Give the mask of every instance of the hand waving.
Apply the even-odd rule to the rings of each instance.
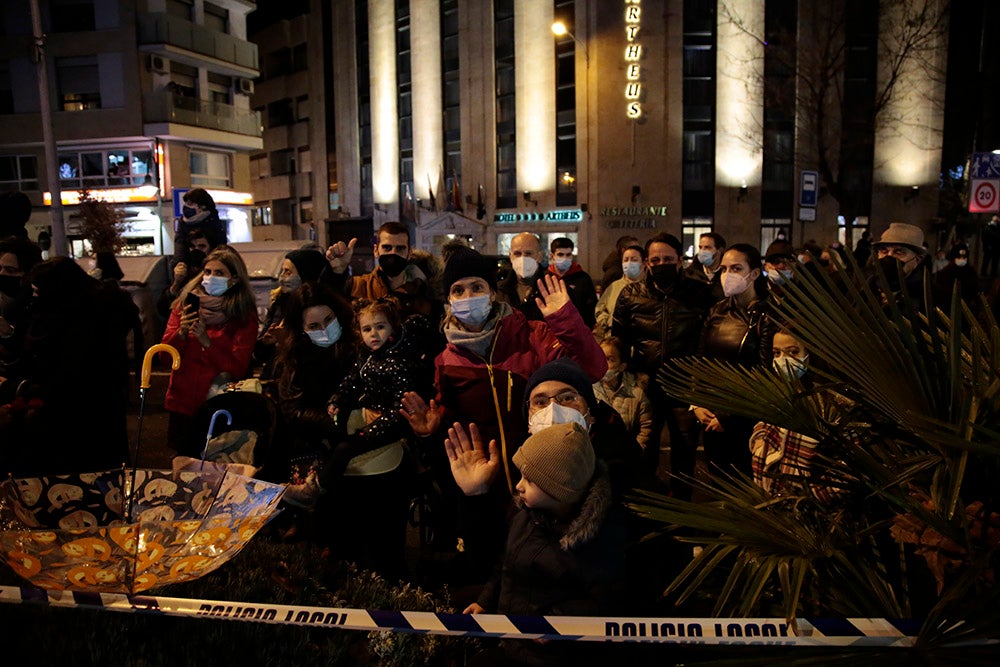
[[[536,303],[543,316],[547,316],[553,314],[570,301],[569,295],[564,281],[551,274],[546,274],[543,278],[538,280],[538,286],[541,297],[536,299]]]
[[[353,256],[354,248],[358,238],[352,238],[346,245],[341,240],[330,246],[326,252],[326,257],[334,273],[343,274],[347,269]]]
[[[470,422],[468,435],[460,423],[456,422],[448,432],[448,437],[444,442],[454,478],[457,484],[467,496],[481,495],[487,493],[499,470],[500,464],[500,456],[495,439],[489,442],[489,456],[487,456],[478,427]]]
[[[429,406],[425,402],[421,396],[415,392],[405,392],[402,398],[402,407],[400,413],[409,423],[414,433],[419,436],[425,436],[430,435],[437,431],[440,425],[443,409],[432,399]]]

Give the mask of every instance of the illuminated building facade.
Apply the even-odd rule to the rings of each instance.
[[[900,122],[865,122],[858,110],[870,105],[891,71],[886,49],[896,22],[886,3],[838,0],[839,4],[780,0],[379,0],[345,0],[333,4],[332,26],[338,201],[355,215],[410,221],[421,246],[432,248],[454,235],[463,235],[488,252],[505,253],[511,235],[521,231],[576,238],[583,266],[595,272],[618,237],[631,231],[642,239],[662,230],[681,236],[687,249],[701,232],[714,229],[730,240],[766,245],[782,230],[798,243],[811,238],[827,244],[845,233],[837,216],[847,213],[854,225],[879,231],[894,219],[928,226],[936,212],[942,141],[944,82],[910,66],[891,73],[899,79],[886,116]],[[816,32],[835,23],[847,59],[833,79],[852,103],[823,130],[838,147],[835,166],[846,193],[838,201],[820,179],[816,207],[800,206],[801,172],[821,169],[813,148],[813,115],[804,102],[802,69],[827,36]],[[943,70],[947,52],[947,30],[928,40],[920,57]],[[833,22],[830,7],[842,7],[843,22]],[[560,36],[551,29],[557,20],[567,28]]]
[[[49,80],[53,131],[57,147],[57,165],[46,165],[42,134],[38,79],[33,59],[31,18],[28,0],[7,0],[0,12],[0,188],[25,191],[36,207],[29,224],[32,237],[50,224],[48,182],[49,169],[58,170],[68,236],[77,255],[82,249],[74,237],[74,204],[85,189],[98,198],[123,203],[131,229],[127,234],[133,255],[172,252],[173,222],[182,191],[201,186],[213,193],[233,241],[251,241],[250,215],[253,201],[249,191],[249,153],[262,145],[259,115],[250,108],[249,96],[259,72],[257,47],[246,39],[246,16],[257,4],[246,0],[39,0]]]

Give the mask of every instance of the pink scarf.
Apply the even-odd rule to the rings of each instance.
[[[223,305],[223,296],[213,296],[206,294],[200,294],[200,303],[199,316],[206,327],[216,327],[225,324],[228,318],[222,309]]]

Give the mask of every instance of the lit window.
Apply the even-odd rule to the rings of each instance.
[[[231,175],[231,160],[229,154],[197,150],[190,150],[190,163],[191,185],[196,186],[229,188],[232,184]]]

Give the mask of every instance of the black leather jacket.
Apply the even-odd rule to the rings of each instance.
[[[627,285],[618,298],[612,322],[612,334],[622,339],[633,350],[633,362],[637,370],[654,374],[664,360],[691,355],[696,352],[704,319],[713,302],[710,285],[681,276],[669,289],[661,290],[647,274],[645,280]]]
[[[764,319],[765,307],[761,302],[754,302],[747,308],[740,307],[731,296],[715,304],[706,318],[700,341],[699,354],[718,360],[749,366],[760,364],[761,327]]]

